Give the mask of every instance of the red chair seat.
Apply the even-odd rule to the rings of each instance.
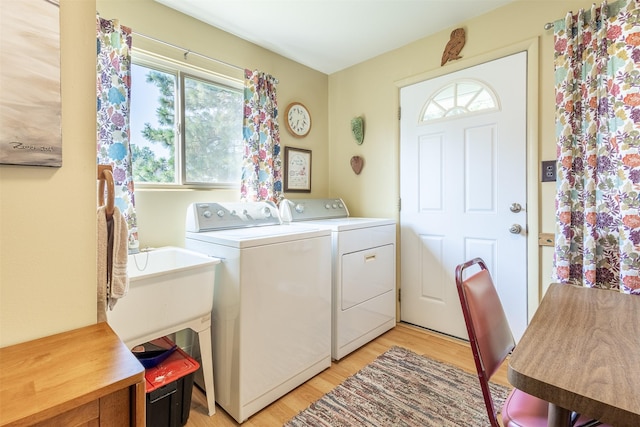
[[[526,393],[518,389],[513,389],[505,401],[501,413],[504,427],[546,427],[548,414],[548,402]],[[573,426],[577,427],[585,425],[590,425],[593,421],[590,417],[580,416]],[[604,424],[599,424],[599,427],[611,427]]]
[[[505,427],[546,427],[548,420],[548,402],[542,400],[538,398],[525,393],[518,389],[513,389],[505,401],[501,413],[503,423]]]

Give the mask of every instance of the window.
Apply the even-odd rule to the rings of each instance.
[[[497,99],[493,91],[482,83],[478,81],[467,80],[454,82],[438,90],[427,102],[421,116],[421,121],[425,122],[438,120],[466,114],[471,114],[479,112],[487,112],[499,110]]]
[[[238,185],[240,180],[243,142],[242,132],[243,110],[243,99],[241,83],[210,73],[198,68],[188,68],[182,64],[149,55],[133,52],[131,95],[131,142],[134,182],[138,184],[177,185],[223,187]]]

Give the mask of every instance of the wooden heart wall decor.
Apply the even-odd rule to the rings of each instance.
[[[364,165],[364,159],[359,156],[353,156],[350,161],[350,162],[352,169],[356,175],[359,175]]]

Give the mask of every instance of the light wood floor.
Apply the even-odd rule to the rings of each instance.
[[[431,358],[445,362],[475,374],[473,358],[468,343],[419,328],[400,323],[396,327],[337,362],[332,362],[332,366],[249,418],[241,426],[254,427],[268,427],[281,426],[292,417],[341,383],[394,345],[400,346]],[[194,387],[189,421],[185,426],[192,427],[215,426],[238,426],[239,424],[221,408],[216,405],[216,414],[210,418],[206,412],[206,398],[198,388]],[[491,380],[496,383],[510,386],[506,377],[506,362]]]

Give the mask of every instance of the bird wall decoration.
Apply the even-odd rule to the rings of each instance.
[[[442,57],[441,66],[448,62],[452,60],[456,60],[462,57],[459,55],[465,44],[465,32],[464,28],[458,28],[453,30],[450,36],[450,39],[445,47]]]

